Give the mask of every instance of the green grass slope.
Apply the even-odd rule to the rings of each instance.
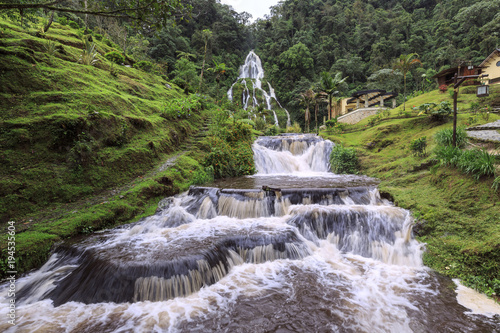
[[[84,46],[81,31],[54,23],[47,34],[42,34],[22,28],[12,22],[0,19],[0,225],[3,235],[0,240],[1,259],[0,270],[3,274],[7,269],[7,221],[14,221],[16,230],[16,268],[20,273],[40,265],[45,261],[53,243],[59,240],[128,221],[161,198],[186,189],[194,172],[200,168],[198,163],[188,157],[180,157],[175,166],[145,179],[138,178],[173,154],[188,137],[203,125],[204,111],[195,112],[188,118],[170,120],[162,116],[164,100],[182,97],[182,91],[160,76],[119,65],[113,65],[102,56],[113,47],[94,38],[100,61],[94,66],[83,65],[78,62]],[[75,205],[76,201],[92,197],[127,183],[131,185],[119,195],[109,195],[99,203],[94,201]],[[48,52],[50,42],[55,44],[55,52]]]
[[[421,241],[427,243],[427,250],[424,257],[425,264],[448,276],[462,278],[470,285],[492,296],[500,294],[500,193],[491,189],[493,178],[481,178],[478,182],[472,177],[452,168],[444,167],[435,168],[432,151],[437,146],[433,136],[439,130],[452,127],[452,117],[444,122],[437,122],[426,116],[400,117],[402,105],[372,128],[369,118],[355,126],[356,132],[348,133],[349,127],[344,133],[330,134],[324,132],[322,135],[337,142],[356,148],[362,164],[361,173],[381,179],[380,189],[391,194],[396,205],[411,210],[416,220],[415,230],[418,234]],[[500,119],[499,114],[474,114],[468,112],[469,103],[479,101],[483,107],[496,105],[500,90],[500,86],[491,87],[492,95],[487,99],[479,100],[472,94],[461,94],[459,98],[459,110],[458,125],[482,124]],[[407,102],[407,109],[425,103],[432,102],[451,101],[449,95],[435,91],[413,98]],[[410,150],[410,142],[424,136],[428,139],[427,153],[424,157],[414,156]],[[485,148],[498,149],[500,144],[472,142],[472,146],[485,146]]]

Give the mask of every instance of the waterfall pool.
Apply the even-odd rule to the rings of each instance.
[[[16,327],[0,320],[0,331],[5,332],[413,332],[500,332],[499,315],[484,315],[472,312],[458,302],[453,281],[437,274],[421,263],[425,245],[412,238],[412,218],[409,212],[380,197],[376,179],[353,175],[334,175],[328,171],[328,157],[333,144],[313,135],[285,135],[259,138],[253,146],[257,172],[255,176],[221,181],[205,187],[193,187],[186,193],[162,200],[156,214],[136,223],[92,234],[84,239],[61,244],[43,267],[17,280]],[[9,285],[1,285],[0,296],[6,298]],[[8,306],[1,306],[0,317],[7,318]]]

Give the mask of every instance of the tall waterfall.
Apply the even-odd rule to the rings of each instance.
[[[375,185],[308,188],[298,180],[306,174],[325,177],[327,183],[338,177],[328,172],[328,156],[332,143],[308,134],[259,138],[254,146],[258,176],[266,181],[278,178],[280,183],[259,188],[191,187],[187,193],[161,200],[156,214],[136,223],[94,234],[80,241],[62,243],[42,268],[18,280],[16,288],[18,325],[12,327],[6,320],[0,321],[0,332],[319,332],[499,332],[500,324],[494,317],[472,316],[457,302],[449,280],[433,273],[422,264],[423,245],[411,237],[412,218],[408,212],[381,198]],[[9,307],[2,303],[0,317],[7,318]],[[0,296],[7,297],[9,283],[0,287]],[[281,174],[287,174],[294,180],[287,183]]]
[[[243,93],[241,97],[242,99],[242,104],[245,110],[250,106],[257,106],[260,104],[256,94],[256,90],[261,93],[267,109],[273,111],[275,125],[279,127],[278,117],[272,106],[272,99],[276,102],[278,106],[286,112],[287,116],[287,121],[286,126],[290,126],[290,116],[287,110],[283,108],[277,99],[275,92],[270,83],[268,81],[267,84],[269,89],[268,93],[262,86],[262,81],[264,78],[264,70],[262,66],[261,59],[252,50],[247,56],[244,64],[240,66],[238,79],[227,92],[228,99],[232,101],[233,99],[233,89],[236,84],[244,85]],[[251,83],[251,89],[249,86]]]

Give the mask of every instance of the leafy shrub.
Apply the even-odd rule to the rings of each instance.
[[[74,29],[79,29],[79,27],[78,23],[74,22],[75,21],[70,20],[68,23],[69,26]]]
[[[165,101],[164,107],[161,116],[167,119],[186,119],[196,112],[198,112],[203,108],[199,100],[199,97],[195,95],[190,95],[185,98],[176,98]]]
[[[439,90],[443,93],[447,91],[448,87],[446,84],[443,84],[439,86]]]
[[[432,112],[437,105],[436,103],[425,103],[417,107],[413,107],[413,110],[418,111],[418,115],[429,114]]]
[[[301,133],[302,131],[299,123],[297,122],[293,122],[295,123],[291,126],[289,126],[286,128],[286,132],[289,133]]]
[[[328,128],[333,128],[337,123],[337,118],[333,118],[333,119],[328,120],[325,122],[325,126]]]
[[[62,25],[67,25],[68,23],[67,18],[63,16],[59,16],[58,19],[58,23],[60,23]]]
[[[104,55],[105,58],[110,61],[117,64],[122,64],[125,60],[124,56],[117,51],[110,51]]]
[[[420,156],[424,156],[426,152],[427,143],[425,135],[424,137],[421,137],[412,141],[410,145],[410,148],[414,155]]]
[[[442,146],[451,146],[453,143],[453,128],[447,128],[437,132],[434,137],[438,144]],[[468,140],[467,131],[466,133],[465,127],[459,126],[456,132],[456,141],[457,147],[462,148],[467,144]]]
[[[473,176],[477,180],[484,176],[494,176],[495,169],[494,162],[494,156],[490,155],[487,151],[478,149],[474,149],[470,150],[463,150],[458,160],[457,166],[464,172]]]
[[[470,111],[474,113],[475,114],[477,114],[479,112],[480,108],[480,104],[477,102],[471,102],[470,105]]]
[[[208,166],[203,169],[199,169],[195,170],[191,179],[192,179],[192,184],[195,185],[200,185],[211,182],[214,180],[214,171],[212,166]]]
[[[492,188],[496,191],[498,191],[500,187],[500,176],[496,177],[492,185]]]
[[[335,145],[330,155],[330,167],[332,171],[336,174],[357,174],[359,171],[359,161],[354,148],[346,148],[341,145]]]
[[[490,112],[489,112],[490,110],[488,106],[485,107],[480,109],[480,113],[483,120],[488,121],[489,121]]]
[[[252,142],[252,129],[251,125],[245,123],[240,120],[234,123],[230,124],[226,129],[225,127],[225,133],[223,133],[223,137],[225,138],[227,142],[235,142],[239,141],[246,142]]]
[[[253,127],[254,129],[256,126],[255,122],[249,119],[240,119],[239,121],[243,123],[247,124]]]
[[[265,135],[268,136],[274,136],[280,133],[279,128],[274,125],[273,125],[269,127],[266,131]]]
[[[458,148],[450,146],[446,146],[436,149],[435,153],[440,165],[455,166],[463,172],[472,176],[477,180],[484,176],[494,176],[495,171],[494,160],[494,156],[490,155],[484,150],[475,149],[462,151]]]
[[[438,165],[453,166],[455,166],[461,154],[461,150],[459,148],[451,146],[452,145],[448,145],[444,146],[438,146],[434,152],[439,162]]]
[[[88,39],[85,39],[84,42],[85,48],[84,48],[80,57],[79,62],[83,64],[84,65],[89,65],[91,66],[96,64],[99,60],[97,57],[98,53],[95,49],[95,43],[91,43]]]
[[[260,131],[264,131],[266,126],[266,123],[264,119],[259,117],[255,119],[255,126],[256,130]]]
[[[149,61],[141,61],[137,62],[132,66],[136,69],[138,69],[149,73],[150,72],[153,70],[153,64]]]
[[[44,48],[47,54],[52,55],[54,55],[55,54],[57,50],[57,46],[56,42],[55,42],[51,40],[47,40],[45,44],[44,43]]]
[[[250,175],[255,173],[255,168],[254,164],[253,153],[250,142],[234,142],[230,144],[226,141],[217,137],[210,137],[209,139],[211,150],[209,154],[206,157],[203,164],[208,168],[212,167],[215,178],[235,177],[245,175]]]
[[[378,115],[373,116],[368,119],[368,122],[369,126],[373,127],[374,126],[380,122],[381,120],[381,114],[376,114]]]
[[[71,149],[69,153],[69,160],[72,165],[76,168],[89,165],[92,159],[93,154],[93,150],[95,143],[94,139],[88,134],[83,132],[78,134],[78,138],[74,145]]]
[[[103,37],[101,34],[95,33],[94,36],[95,39],[99,41],[102,41]]]
[[[433,119],[441,120],[445,118],[451,114],[452,112],[452,107],[451,103],[447,101],[442,101],[438,106],[437,111],[436,109],[431,112],[431,117],[435,118]]]

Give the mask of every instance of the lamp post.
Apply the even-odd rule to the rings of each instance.
[[[462,76],[458,76],[457,72],[454,77],[454,84],[453,105],[453,112],[454,116],[453,123],[453,146],[456,147],[456,135],[457,113],[457,103],[458,89],[461,84],[467,79],[471,78],[478,79],[476,78],[481,78],[489,76],[488,74],[476,75]],[[480,95],[478,89],[477,97],[486,96],[484,95]]]

